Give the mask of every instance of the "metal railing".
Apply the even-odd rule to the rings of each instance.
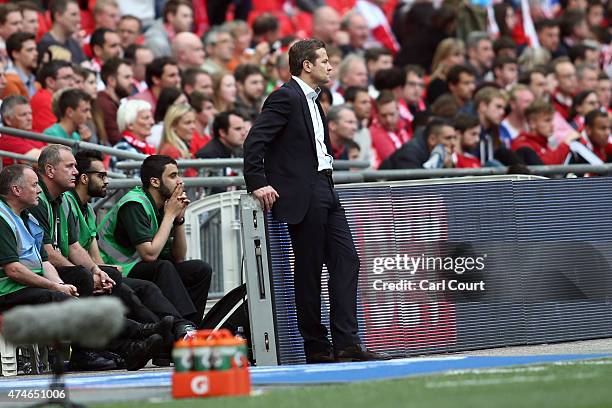
[[[181,159],[176,161],[179,168],[194,168],[198,169],[203,168],[214,168],[237,167],[242,168],[243,164],[243,158],[232,158],[228,159]],[[365,161],[334,160],[334,170],[346,170],[354,168],[364,169],[369,167],[370,163]],[[137,160],[130,160],[128,161],[119,162],[115,165],[117,169],[126,170],[136,170],[140,168],[142,162]]]

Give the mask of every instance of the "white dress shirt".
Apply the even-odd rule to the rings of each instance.
[[[311,87],[298,77],[292,75],[292,77],[300,86],[306,97],[313,125],[314,126],[315,142],[318,164],[318,171],[328,169],[332,169],[333,157],[328,152],[324,140],[324,131],[323,122],[318,108],[315,101],[319,94],[320,89],[314,90]]]

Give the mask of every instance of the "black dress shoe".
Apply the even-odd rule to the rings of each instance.
[[[324,351],[322,352],[316,352],[306,353],[306,363],[308,364],[335,363],[334,357],[331,351]]]
[[[158,334],[154,334],[146,339],[139,341],[131,341],[122,349],[125,360],[127,371],[135,371],[145,367],[149,360],[158,355],[164,347],[164,339]]]
[[[97,371],[108,370],[118,368],[114,360],[105,358],[96,352],[89,350],[85,350],[76,348],[78,349],[73,349],[69,364],[69,369],[76,371]]]
[[[139,338],[145,339],[155,334],[161,335],[163,339],[167,341],[171,344],[173,339],[173,335],[172,331],[174,324],[174,316],[166,316],[157,323],[149,323],[141,324],[139,332]]]
[[[389,360],[393,357],[385,353],[378,353],[368,350],[360,345],[354,345],[341,349],[334,352],[334,357],[336,362],[344,362],[367,361],[385,360]]]

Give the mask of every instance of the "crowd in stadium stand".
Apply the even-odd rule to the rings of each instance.
[[[511,172],[528,172],[526,165],[580,163],[599,164],[612,161],[610,133],[612,86],[612,4],[600,0],[474,1],[442,0],[243,0],[208,2],[204,0],[17,0],[0,4],[0,113],[3,126],[74,140],[86,141],[148,156],[140,170],[144,185],[129,192],[106,217],[98,251],[89,199],[104,196],[108,169],[117,162],[94,152],[79,152],[75,158],[69,148],[7,134],[0,135],[0,149],[36,158],[42,195],[30,166],[11,166],[0,173],[0,259],[0,312],[17,304],[62,300],[75,294],[116,293],[131,307],[126,329],[106,354],[77,349],[73,353],[73,368],[102,369],[123,366],[136,371],[152,357],[157,365],[168,365],[168,344],[194,330],[204,313],[212,271],[203,261],[185,261],[184,211],[189,201],[182,188],[175,159],[241,157],[244,142],[268,94],[292,79],[287,52],[295,40],[312,37],[324,41],[333,70],[331,80],[317,97],[326,114],[333,158],[365,161],[374,169],[422,169],[508,166]],[[32,248],[30,259],[16,252],[16,236]],[[128,279],[105,262],[135,271]],[[80,229],[69,223],[68,213],[78,216]],[[19,217],[21,211],[31,208],[34,219]],[[44,241],[36,240],[34,230],[44,231]],[[198,175],[197,169],[186,169],[185,177]],[[24,259],[35,267],[22,269]],[[88,282],[73,280],[77,273]],[[4,157],[3,166],[15,161]]]
[[[65,138],[93,142],[143,154],[163,153],[175,158],[241,158],[241,146],[267,95],[290,79],[287,51],[295,39],[310,37],[324,40],[333,68],[333,79],[318,97],[328,116],[334,158],[367,160],[373,169],[457,168],[505,165],[516,171],[526,171],[525,164],[608,163],[612,148],[609,143],[612,90],[612,32],[609,27],[612,5],[601,0],[482,1],[340,0],[268,0],[213,2],[202,0],[63,0],[15,1],[0,5],[0,98],[25,98],[30,104],[13,103],[1,112],[4,125]],[[1,135],[0,149],[36,157],[45,143]]]

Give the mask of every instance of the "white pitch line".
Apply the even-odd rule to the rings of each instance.
[[[448,371],[442,374],[444,375],[450,375],[475,374],[502,374],[515,373],[534,372],[538,372],[545,371],[549,369],[548,367],[540,366],[531,366],[527,367],[503,368],[496,369],[494,368],[487,369],[487,368],[455,370]]]
[[[550,382],[563,379],[580,380],[591,379],[598,376],[595,374],[578,374],[570,376],[558,376],[554,375],[538,376],[517,376],[505,378],[476,379],[472,380],[451,381],[433,382],[429,382],[425,384],[426,388],[439,388],[471,386],[503,385],[511,383],[529,383]]]

